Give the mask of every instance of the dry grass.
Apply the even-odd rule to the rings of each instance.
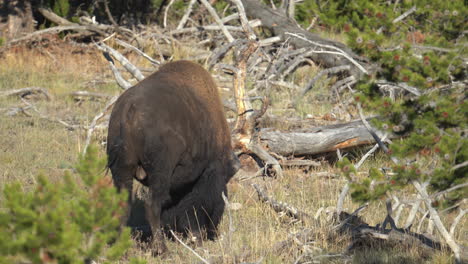
[[[343,179],[320,177],[315,176],[317,172],[337,173],[332,165],[325,164],[322,168],[306,171],[299,169],[288,169],[282,179],[266,178],[257,178],[245,181],[233,180],[228,184],[230,203],[238,203],[243,206],[238,210],[230,210],[225,213],[219,231],[219,238],[215,241],[204,241],[201,247],[195,249],[201,256],[215,263],[234,263],[249,262],[276,263],[292,263],[296,260],[335,263],[349,262],[360,263],[450,263],[449,255],[442,252],[429,259],[423,259],[416,248],[402,248],[382,250],[365,250],[350,256],[335,258],[317,257],[342,252],[347,247],[349,240],[345,237],[332,241],[326,239],[329,227],[326,223],[326,214],[321,214],[321,224],[292,223],[289,217],[275,213],[269,206],[258,201],[257,195],[251,184],[256,183],[262,186],[268,194],[278,200],[286,202],[314,216],[321,207],[334,207],[341,188],[345,183]],[[81,123],[86,126],[93,117],[104,105],[105,101],[88,101],[77,103],[70,99],[67,94],[74,91],[83,90],[115,94],[120,91],[113,83],[88,85],[91,80],[112,80],[106,64],[95,51],[82,51],[75,53],[58,48],[45,47],[33,50],[26,49],[11,51],[4,54],[0,66],[0,91],[31,86],[40,86],[48,89],[55,97],[51,101],[31,100],[41,112],[46,113],[50,116]],[[35,178],[40,172],[54,179],[60,178],[64,171],[73,167],[81,150],[85,135],[83,130],[68,130],[60,124],[38,118],[36,113],[31,111],[32,117],[25,116],[20,114],[12,117],[6,116],[3,110],[0,114],[0,186],[15,180],[22,181],[25,191],[35,184]],[[136,246],[128,253],[128,257],[137,256],[152,263],[196,263],[200,262],[192,253],[175,241],[167,241],[169,253],[159,258],[152,258],[143,244],[141,248]],[[319,98],[330,96],[324,85],[318,87],[302,100],[304,104],[296,111],[290,110],[292,116],[322,115],[331,110],[331,105]],[[317,236],[313,241],[305,245],[296,244],[287,250],[280,252],[274,249],[273,245],[285,239],[291,234],[299,231],[305,228],[312,228]],[[278,115],[287,107],[288,101],[294,97],[294,93],[283,88],[277,88],[270,92],[274,102],[271,111]],[[363,219],[372,225],[380,222],[385,218],[384,202],[372,204],[363,214]],[[18,98],[0,98],[0,109],[8,109],[23,104]],[[297,73],[292,77],[305,81],[307,76],[312,76],[317,69],[312,68]],[[369,160],[362,170],[370,165],[382,165],[388,161],[378,155]],[[360,206],[347,199],[344,204],[347,211],[351,211]],[[98,131],[96,141],[104,138],[106,131]],[[357,151],[349,154],[358,158],[364,153]],[[234,229],[233,233],[228,230],[230,220]],[[177,56],[182,56],[186,51],[180,51]],[[463,239],[463,235],[457,235],[458,239]]]

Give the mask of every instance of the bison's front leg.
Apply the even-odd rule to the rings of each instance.
[[[161,224],[161,214],[162,206],[163,202],[167,200],[169,196],[168,191],[163,190],[165,187],[161,188],[161,185],[154,185],[150,186],[151,194],[151,199],[145,202],[146,215],[147,219],[150,224],[152,232],[152,252],[153,256],[162,254],[168,250],[164,242],[164,237]]]

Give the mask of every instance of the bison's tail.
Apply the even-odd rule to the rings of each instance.
[[[114,165],[118,163],[119,158],[119,154],[122,153],[123,149],[123,143],[121,140],[117,139],[112,142],[107,142],[108,146],[107,147],[107,156],[108,154],[107,166],[106,166],[108,169],[112,167]]]
[[[124,157],[120,157],[125,154],[124,147],[124,143],[127,136],[125,124],[128,120],[127,116],[129,112],[128,106],[125,105],[122,109],[122,107],[114,106],[114,110],[111,115],[110,121],[109,122],[107,148],[107,152],[108,158],[107,167],[111,168],[120,162],[118,161],[124,159]]]

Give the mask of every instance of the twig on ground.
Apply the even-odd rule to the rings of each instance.
[[[47,90],[47,89],[39,87],[28,87],[24,88],[16,89],[0,92],[0,97],[17,96],[21,97],[22,98],[28,95],[33,94],[43,94],[46,98],[47,100],[51,100],[51,96]]]
[[[32,104],[26,100],[22,98],[21,97],[22,102],[26,104],[29,107],[27,108],[22,108],[21,111],[27,115],[29,114],[25,111],[28,109],[31,109],[38,113],[40,118],[46,120],[59,123],[63,125],[69,129],[72,130],[83,127],[79,125],[72,125],[60,119],[55,118],[51,118],[46,115],[42,113]]]
[[[461,220],[463,218],[467,211],[466,209],[461,209],[460,207],[459,214],[457,216],[454,220],[450,228],[450,235],[454,236],[455,231],[456,227]]]
[[[277,75],[282,71],[286,64],[286,61],[290,60],[290,58],[306,53],[309,49],[305,48],[298,49],[292,50],[288,50],[287,47],[288,47],[287,42],[283,42],[282,44],[282,48],[279,49],[276,53],[275,58],[269,66],[265,74],[266,78],[270,79]]]
[[[401,214],[402,213],[404,208],[405,208],[405,204],[403,203],[398,203],[395,209],[396,209],[396,213],[394,219],[395,225],[398,226],[399,221]],[[394,197],[395,199],[395,196]]]
[[[171,230],[170,231],[171,235],[181,244],[186,248],[198,258],[204,263],[206,264],[210,264],[207,260],[202,257],[195,251],[192,248],[185,244],[182,240],[177,237],[175,233]]]
[[[342,212],[344,203],[344,201],[350,189],[350,184],[351,183],[347,182],[341,191],[337,202],[336,211],[338,215]]]
[[[4,108],[0,109],[0,111],[5,112],[5,115],[8,116],[14,116],[20,113],[22,113],[27,116],[30,117],[32,116],[26,110],[30,109],[32,107],[28,105],[24,106],[20,106],[16,107]]]
[[[284,81],[273,81],[269,80],[266,82],[268,82],[273,85],[279,86],[291,89],[296,91],[300,89],[301,88],[293,83],[289,83]]]
[[[286,32],[285,34],[291,36],[295,37],[310,43],[319,47],[337,51],[338,52],[326,51],[328,50],[319,51],[315,51],[315,53],[328,53],[342,56],[346,58],[360,70],[364,73],[368,75],[368,71],[349,55],[341,49],[334,46],[322,44],[317,42],[312,41],[300,35],[293,33]]]
[[[452,250],[455,256],[456,261],[460,263],[462,262],[460,246],[456,243],[453,237],[447,230],[443,224],[438,213],[432,206],[432,202],[426,190],[428,183],[421,184],[417,181],[412,181],[413,185],[417,190],[421,197],[424,201],[430,213],[433,222],[439,232]]]
[[[420,233],[425,219],[428,218],[430,212],[429,211],[428,209],[423,215],[420,220],[417,228],[417,232]]]
[[[413,224],[414,220],[416,217],[416,215],[420,207],[421,201],[420,199],[417,199],[414,203],[410,211],[405,224],[403,228],[407,230],[409,230]],[[419,193],[417,197],[420,198],[420,197]]]
[[[387,86],[393,88],[402,89],[418,97],[421,96],[422,93],[420,92],[418,88],[410,86],[406,83],[402,82],[398,83],[395,83],[389,82],[385,80],[380,80],[376,81],[376,83],[378,86],[383,87]]]
[[[251,185],[256,189],[254,190],[256,190],[260,200],[263,202],[270,204],[270,205],[277,213],[283,212],[295,219],[304,222],[311,219],[309,215],[307,213],[300,211],[292,206],[288,204],[283,202],[279,202],[270,197],[267,196],[261,189],[258,185],[254,184]]]
[[[70,96],[77,98],[83,97],[100,98],[109,98],[113,96],[108,94],[97,93],[86,91],[76,91],[71,93],[70,92]]]
[[[416,6],[413,6],[412,8],[408,10],[398,17],[393,20],[392,23],[395,24],[404,19],[410,15],[417,10]]]
[[[292,246],[297,243],[304,244],[314,239],[316,234],[314,233],[312,229],[308,228],[306,228],[294,234],[290,234],[287,239],[277,242],[273,245],[273,250],[278,253],[284,251]]]
[[[362,165],[364,161],[378,149],[379,145],[380,144],[375,144],[372,149],[367,152],[355,166],[356,170],[357,169]],[[385,133],[381,140],[384,141],[386,140],[388,135],[386,134]]]
[[[102,111],[94,117],[87,131],[87,135],[85,143],[82,154],[85,155],[87,151],[87,149],[91,141],[92,134],[94,131],[96,127],[97,123],[104,115],[113,105],[117,100],[119,97],[120,96],[115,96],[111,98]]]
[[[336,82],[331,88],[331,90],[336,92],[339,95],[340,92],[347,88],[352,90],[351,87],[353,85],[358,82],[354,76],[350,76]]]

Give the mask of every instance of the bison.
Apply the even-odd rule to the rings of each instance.
[[[223,192],[227,194],[226,184],[239,168],[239,161],[232,151],[230,133],[216,85],[210,74],[199,65],[188,61],[178,61],[165,64],[156,72],[122,94],[116,102],[110,117],[107,147],[108,163],[115,186],[120,190],[124,189],[131,193],[134,178],[149,188],[151,195],[145,206],[146,218],[151,227],[153,240],[153,254],[163,253],[166,249],[163,239],[165,228],[186,234],[190,232],[197,237],[207,236],[210,240],[214,238],[224,210]],[[129,195],[128,212],[122,219],[125,224],[128,219],[133,197]]]

